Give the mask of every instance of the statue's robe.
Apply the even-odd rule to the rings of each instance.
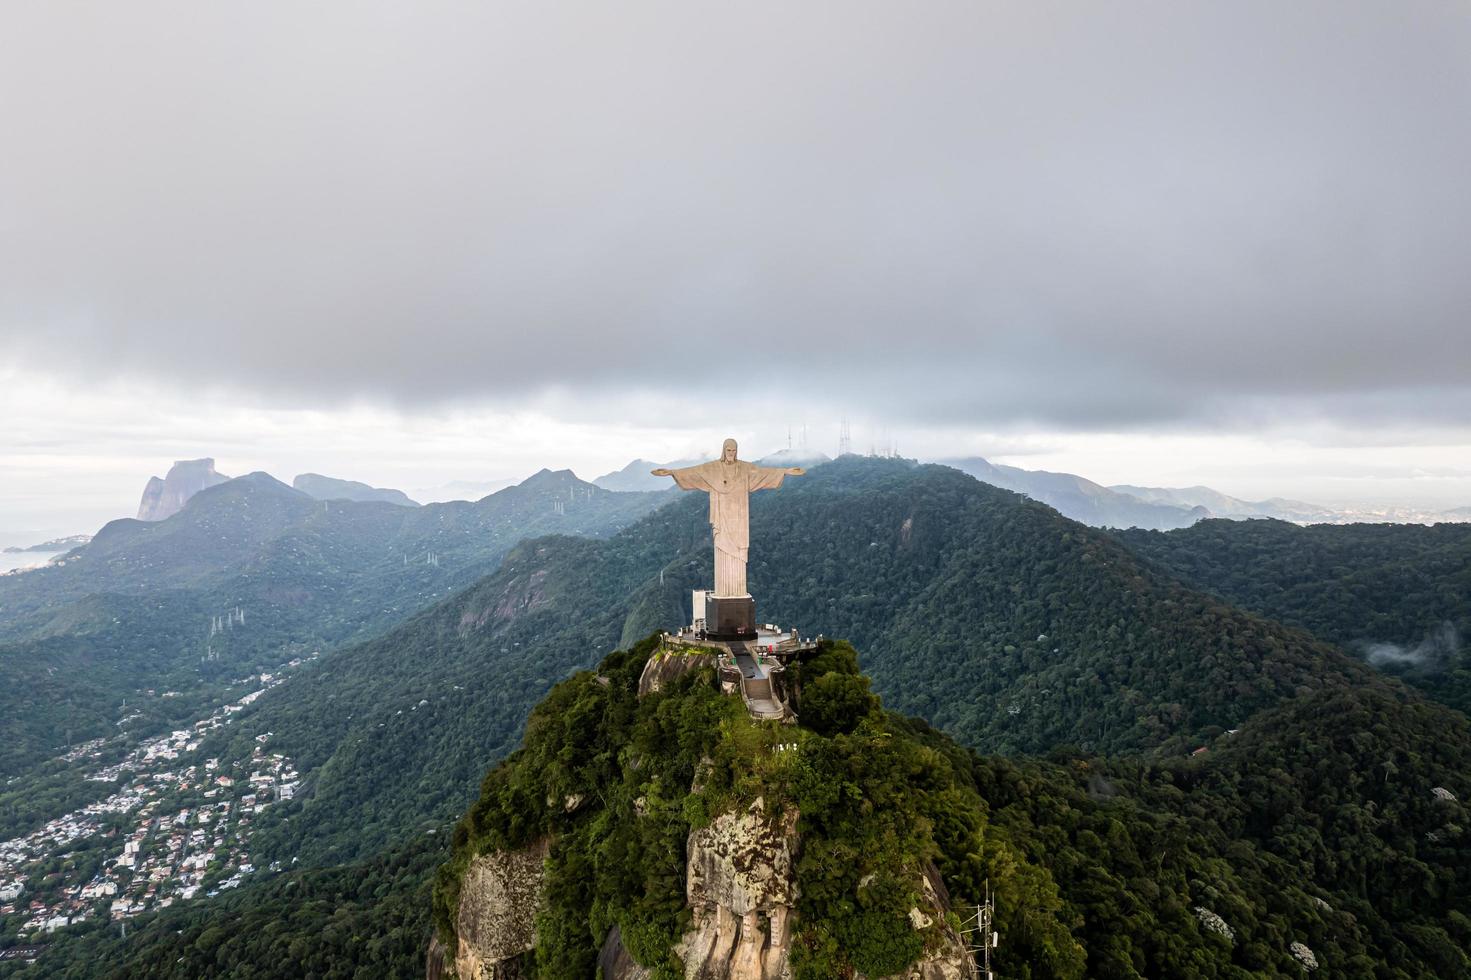
[[[749,493],[780,487],[786,474],[784,469],[763,467],[744,461],[727,462],[716,460],[694,466],[673,470],[671,474],[681,489],[707,491],[710,499],[710,522],[714,531],[715,557],[715,578],[714,595],[722,597],[747,596],[746,568],[749,545]]]

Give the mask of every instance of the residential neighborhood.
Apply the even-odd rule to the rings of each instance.
[[[255,734],[250,751],[241,758],[199,757],[207,736],[234,723],[234,716],[285,677],[281,672],[252,677],[255,689],[190,726],[141,741],[118,762],[115,739],[96,739],[72,748],[61,760],[88,767],[86,779],[120,787],[110,795],[52,820],[27,835],[0,843],[0,935],[31,942],[68,925],[99,917],[117,920],[236,886],[256,870],[248,848],[257,817],[275,802],[293,798],[300,779],[292,760],[270,750],[271,733]]]

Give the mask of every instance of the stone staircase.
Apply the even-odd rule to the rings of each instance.
[[[786,712],[783,706],[774,696],[769,678],[765,676],[748,676],[757,670],[754,660],[747,654],[739,654],[736,659],[741,671],[741,694],[751,715],[757,719],[778,720],[784,717]]]

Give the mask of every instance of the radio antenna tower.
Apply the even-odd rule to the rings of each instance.
[[[838,452],[839,457],[846,455],[851,453],[851,436],[849,423],[846,419],[842,419],[840,426],[840,432]]]
[[[988,880],[985,885],[986,895],[982,904],[973,907],[975,912],[964,924],[962,932],[972,956],[972,976],[978,976],[978,980],[995,980],[995,976],[991,969],[990,953],[999,946],[999,933],[994,929],[995,910]],[[976,975],[974,957],[977,953],[981,954],[982,971]]]

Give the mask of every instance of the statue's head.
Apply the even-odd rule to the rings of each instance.
[[[729,438],[724,440],[721,457],[722,461],[729,463],[735,462],[737,458],[737,445],[736,440]]]

